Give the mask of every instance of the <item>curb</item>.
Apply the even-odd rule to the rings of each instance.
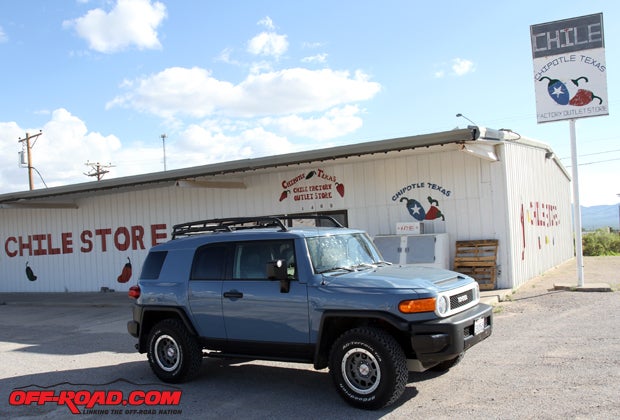
[[[608,283],[604,283],[598,282],[596,283],[587,283],[582,286],[577,286],[573,284],[565,283],[558,283],[554,284],[554,290],[572,291],[585,292],[613,292],[613,290]]]

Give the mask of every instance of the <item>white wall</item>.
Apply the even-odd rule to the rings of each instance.
[[[508,257],[510,262],[507,268],[510,274],[512,286],[519,286],[536,276],[574,256],[572,227],[570,182],[567,176],[558,166],[555,160],[545,158],[545,150],[527,145],[507,143],[502,146],[501,158],[504,162],[507,182],[506,197],[507,207],[506,230],[510,238],[510,246],[506,249],[509,253]],[[523,208],[523,224],[520,222]]]
[[[75,199],[79,209],[1,209],[0,292],[33,291],[37,292],[98,291],[102,286],[124,291],[137,281],[142,263],[153,241],[151,226],[160,237],[159,242],[168,239],[173,224],[209,218],[341,210],[347,209],[350,226],[366,229],[371,235],[394,234],[397,222],[415,221],[401,199],[416,200],[427,213],[439,210],[445,217],[429,221],[437,232],[449,232],[451,261],[456,240],[499,239],[501,275],[498,280],[501,287],[511,287],[567,259],[567,235],[564,228],[569,224],[570,204],[567,182],[538,149],[508,144],[500,154],[500,162],[490,162],[460,151],[459,145],[439,146],[421,150],[396,152],[245,172],[218,178],[245,182],[246,189],[186,188],[172,186],[159,186],[151,189],[114,193],[95,193]],[[521,261],[520,232],[520,203],[555,204],[562,224],[558,227],[526,226],[526,260]],[[129,283],[121,284],[116,281],[129,256],[133,264],[133,276]],[[142,241],[130,241],[128,250],[122,249],[126,243],[125,230],[139,234],[143,228]],[[34,244],[20,255],[17,241],[21,238]],[[29,282],[25,274],[26,261],[39,278]],[[553,244],[537,249],[537,237],[552,239]],[[110,229],[111,235],[97,235],[97,229]],[[38,245],[42,245],[40,252],[48,255],[33,255]],[[33,235],[44,235],[45,240],[36,242]],[[103,236],[107,246],[103,250]],[[116,244],[113,236],[118,232]]]

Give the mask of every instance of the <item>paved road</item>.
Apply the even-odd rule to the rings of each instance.
[[[412,418],[446,419],[481,418],[519,419],[528,418],[554,419],[561,418],[606,419],[617,417],[620,409],[620,293],[590,293],[553,290],[553,282],[575,279],[573,261],[530,282],[496,307],[494,333],[488,340],[471,349],[462,362],[445,375],[412,374],[403,399],[395,406],[373,413],[350,408],[336,394],[327,371],[314,371],[310,366],[280,363],[204,360],[200,378],[176,388],[160,383],[150,371],[144,355],[137,354],[133,347],[134,339],[127,334],[125,325],[130,315],[129,302],[124,296],[109,294],[105,296],[79,295],[47,297],[39,303],[12,295],[0,294],[0,355],[0,418],[68,418],[71,414],[67,405],[52,404],[11,406],[8,400],[14,391],[31,390],[62,392],[87,390],[92,397],[99,391],[143,392],[143,396],[150,391],[182,391],[179,406],[134,406],[105,407],[107,414],[82,414],[79,418],[223,418],[227,417],[260,418],[337,418],[341,419]],[[586,257],[586,280],[607,281],[617,290],[620,286],[620,256],[601,259]],[[156,410],[154,415],[133,414],[128,410]],[[115,407],[121,414],[113,414]]]

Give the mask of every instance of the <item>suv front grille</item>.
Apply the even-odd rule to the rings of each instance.
[[[450,296],[450,310],[454,310],[466,305],[474,301],[474,297],[473,288],[460,293]]]

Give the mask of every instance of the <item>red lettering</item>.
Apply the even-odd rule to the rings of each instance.
[[[48,390],[40,392],[40,396],[38,401],[38,405],[44,405],[48,402],[50,402],[54,401],[54,391]]]
[[[300,174],[295,177],[294,178],[287,181],[286,180],[282,181],[282,187],[285,189],[289,188],[294,185],[298,182],[305,178],[305,174]]]
[[[61,251],[60,248],[54,248],[52,244],[52,236],[51,234],[47,234],[48,251],[50,255],[55,255],[60,254]]]
[[[110,405],[118,405],[122,403],[123,399],[123,395],[122,391],[114,390],[109,390],[107,394],[105,404]]]
[[[160,239],[164,241],[167,237],[167,235],[165,231],[166,227],[166,224],[153,224],[155,225],[151,225],[151,236],[152,246],[154,246],[158,244]],[[164,230],[164,232],[159,232],[157,231],[162,231],[160,230]]]
[[[144,403],[144,399],[145,393],[142,391],[136,390],[138,391],[133,391],[130,395],[128,399],[128,403],[131,405],[140,405]]]
[[[48,255],[47,254],[47,250],[43,248],[43,246],[42,242],[46,239],[45,235],[38,234],[36,235],[32,235],[32,240],[35,241],[35,245],[34,256]]]
[[[24,402],[25,405],[30,405],[37,402],[39,398],[39,396],[41,392],[39,391],[29,391],[26,395]]]
[[[9,242],[17,243],[17,239],[14,237],[8,237],[6,241],[5,242],[5,251],[7,256],[9,257],[13,257],[17,256],[18,252],[16,251],[10,251],[9,246]]]
[[[28,242],[23,242],[23,239],[20,235],[19,240],[19,252],[20,256],[24,255],[23,251],[26,249],[30,250],[29,251],[28,256],[32,256],[32,249],[31,238],[32,237],[28,236]]]
[[[26,392],[24,391],[19,390],[15,390],[13,391],[12,391],[9,397],[9,404],[14,406],[19,405],[23,405],[26,397]]]
[[[114,243],[117,249],[121,251],[125,251],[129,248],[130,244],[130,237],[128,229],[124,227],[120,227],[116,229],[114,236]],[[121,242],[121,237],[123,237],[123,242]]]
[[[179,405],[182,393],[180,390],[178,391],[161,391],[161,397],[160,401],[159,401],[161,405]]]
[[[107,250],[107,244],[106,240],[108,234],[109,236],[112,232],[111,228],[106,228],[104,229],[96,229],[95,231],[95,235],[101,237],[101,242],[102,252],[106,252]]]
[[[88,408],[86,409],[92,408],[96,405],[104,405],[106,401],[105,396],[106,398],[105,391],[100,390],[96,390],[98,391],[93,391],[89,401],[86,403],[85,408]]]
[[[64,254],[73,253],[73,249],[72,247],[73,243],[72,238],[72,233],[70,232],[65,232],[61,234],[62,252]]]
[[[93,242],[91,241],[92,235],[93,237],[92,231],[88,230],[84,230],[80,235],[80,239],[83,245],[80,249],[82,253],[88,253],[92,251],[93,247]]]
[[[74,401],[75,395],[75,391],[61,391],[58,400],[57,405],[66,405],[73,414],[78,414],[80,413]]]
[[[143,227],[138,225],[139,226],[132,226],[131,228],[132,240],[132,247],[133,251],[138,249],[138,243],[140,247],[139,249],[145,249],[144,243],[143,241],[144,233],[144,229]]]

